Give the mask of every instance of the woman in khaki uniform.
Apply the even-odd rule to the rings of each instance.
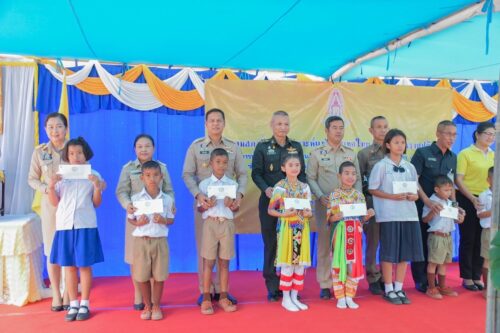
[[[63,302],[60,291],[61,273],[61,267],[56,264],[51,264],[48,259],[51,251],[53,239],[55,234],[56,220],[56,207],[50,204],[47,192],[48,187],[47,183],[58,170],[61,160],[61,154],[65,144],[68,123],[66,118],[63,114],[57,113],[50,113],[45,120],[45,130],[50,141],[35,148],[32,156],[28,180],[29,186],[42,194],[41,205],[41,218],[44,249],[44,253],[47,258],[47,266],[52,294],[52,311],[63,311]],[[70,302],[65,292],[64,303],[66,304]]]
[[[135,138],[134,147],[137,159],[129,162],[123,166],[116,190],[116,196],[122,207],[126,210],[128,214],[133,214],[134,210],[131,199],[132,195],[136,194],[142,190],[144,186],[140,178],[141,174],[141,165],[146,162],[152,160],[154,151],[154,140],[150,135],[144,134],[140,134]],[[130,265],[131,276],[133,276],[133,238],[132,233],[135,227],[125,220],[126,225],[125,232],[125,262]],[[162,191],[174,198],[174,193],[168,171],[166,165],[158,161],[160,165],[163,178]],[[143,311],[144,305],[138,283],[132,278],[134,286],[134,309]]]

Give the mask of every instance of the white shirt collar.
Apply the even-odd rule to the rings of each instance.
[[[158,194],[155,198],[152,198],[150,194],[147,192],[145,187],[144,186],[140,193],[139,191],[141,197],[146,197],[148,199],[154,200],[163,198],[164,193],[160,190]]]
[[[228,179],[226,175],[225,175],[220,179],[219,179],[212,173],[211,177],[210,178],[212,182],[216,182],[219,181],[223,182],[227,182],[227,178]]]

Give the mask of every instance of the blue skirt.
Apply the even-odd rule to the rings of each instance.
[[[97,228],[85,228],[83,229],[61,230],[56,231],[53,242],[50,258],[50,263],[62,266],[68,266],[85,267],[90,266],[96,263],[103,262],[104,258],[99,233]]]

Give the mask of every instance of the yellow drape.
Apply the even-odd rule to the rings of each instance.
[[[480,101],[472,101],[468,99],[459,93],[457,91],[453,90],[453,100],[452,102],[454,110],[460,115],[466,119],[470,121],[476,122],[480,122],[487,121],[493,118],[495,115],[490,112]],[[440,80],[435,87],[441,87],[453,89],[451,85],[449,80]],[[496,97],[498,100],[498,94]]]
[[[68,125],[66,135],[66,139],[68,139],[70,130],[69,125],[70,120],[69,117],[69,109],[68,100],[67,89],[66,76],[64,76],[62,87],[62,89],[60,99],[60,103],[58,112],[64,115],[68,121]]]
[[[192,110],[204,106],[204,101],[196,89],[188,91],[181,91],[173,88],[166,84],[161,80],[145,65],[141,65],[144,76],[149,87],[156,98],[165,106],[177,110]]]
[[[225,80],[223,79],[232,80],[240,80],[240,78],[232,71],[228,69],[221,69],[210,79],[213,80]]]
[[[311,79],[304,74],[300,74],[300,73],[296,75],[296,80],[299,81],[312,81]]]
[[[373,78],[369,78],[363,83],[366,84],[370,84],[385,85],[385,82],[379,78],[377,77],[371,77]]]

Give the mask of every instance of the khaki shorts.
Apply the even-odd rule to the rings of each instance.
[[[451,235],[445,236],[437,235],[431,232],[430,232],[428,236],[428,260],[426,261],[436,264],[443,264],[452,262],[452,255],[453,251],[452,244],[452,239]]]
[[[203,228],[201,244],[201,257],[202,257],[208,260],[214,260],[217,258],[228,260],[232,259],[235,255],[234,244],[234,230],[235,228],[233,220],[219,220],[215,218],[207,218],[203,223]]]
[[[485,260],[489,260],[490,239],[490,232],[491,228],[483,228],[481,235],[481,243],[480,256],[484,258]]]
[[[169,249],[166,237],[133,237],[134,244],[133,245],[133,260],[134,264],[133,275],[134,280],[138,282],[147,282],[152,278],[156,281],[165,281],[169,274]]]

